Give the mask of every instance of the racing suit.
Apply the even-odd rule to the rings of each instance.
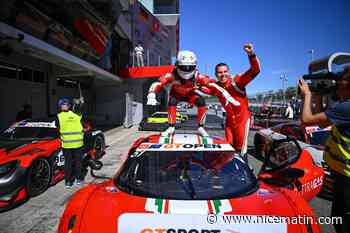
[[[197,121],[199,126],[203,126],[205,122],[206,113],[207,109],[206,107],[204,98],[198,93],[196,87],[209,84],[209,77],[202,75],[196,70],[192,78],[188,80],[181,78],[177,73],[175,68],[172,73],[167,73],[163,76],[159,78],[159,82],[156,82],[152,84],[149,90],[149,93],[157,93],[161,91],[165,85],[171,85],[168,102],[168,120],[169,126],[175,126],[176,120],[176,109],[177,103],[181,101],[185,101],[197,107]]]
[[[260,64],[255,54],[249,56],[250,68],[245,73],[236,75],[235,77],[231,77],[224,83],[219,81],[215,82],[213,81],[208,85],[200,90],[204,92],[216,96],[226,111],[225,134],[226,139],[236,150],[240,150],[242,154],[246,153],[249,129],[250,125],[250,112],[248,106],[248,100],[245,89],[246,85],[254,79],[260,73]]]

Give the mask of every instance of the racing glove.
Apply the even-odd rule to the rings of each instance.
[[[157,100],[156,99],[156,94],[152,92],[148,94],[147,97],[147,105],[153,105],[153,106],[158,104]]]

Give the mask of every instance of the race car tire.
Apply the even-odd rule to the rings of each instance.
[[[93,145],[93,149],[94,149],[96,153],[95,155],[95,159],[97,159],[101,158],[104,153],[105,143],[104,137],[100,135],[97,135],[94,139]]]
[[[36,196],[44,192],[49,186],[51,181],[52,171],[50,164],[47,160],[43,158],[39,158],[33,162],[27,173],[26,190],[29,196],[32,197]]]

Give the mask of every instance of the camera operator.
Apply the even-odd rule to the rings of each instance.
[[[345,233],[349,231],[350,227],[350,144],[350,69],[348,66],[344,71],[336,80],[336,86],[335,93],[339,99],[334,105],[322,112],[315,113],[313,114],[311,110],[311,102],[312,94],[307,83],[303,79],[299,80],[299,88],[304,98],[303,109],[301,115],[302,122],[306,125],[318,125],[322,127],[332,126],[331,134],[327,140],[324,156],[325,161],[331,169],[334,180],[334,196],[332,206],[332,216],[338,217],[338,216],[342,217],[342,223],[334,225],[337,233]],[[322,108],[322,97],[316,95],[316,109],[321,110]]]

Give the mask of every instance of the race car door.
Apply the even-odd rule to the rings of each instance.
[[[259,179],[273,186],[280,187],[285,187],[294,190],[304,197],[305,200],[309,201],[320,192],[325,174],[321,168],[315,165],[311,156],[307,150],[302,150],[299,144],[295,139],[288,138],[274,141],[272,146],[266,157],[263,165],[259,174]]]

